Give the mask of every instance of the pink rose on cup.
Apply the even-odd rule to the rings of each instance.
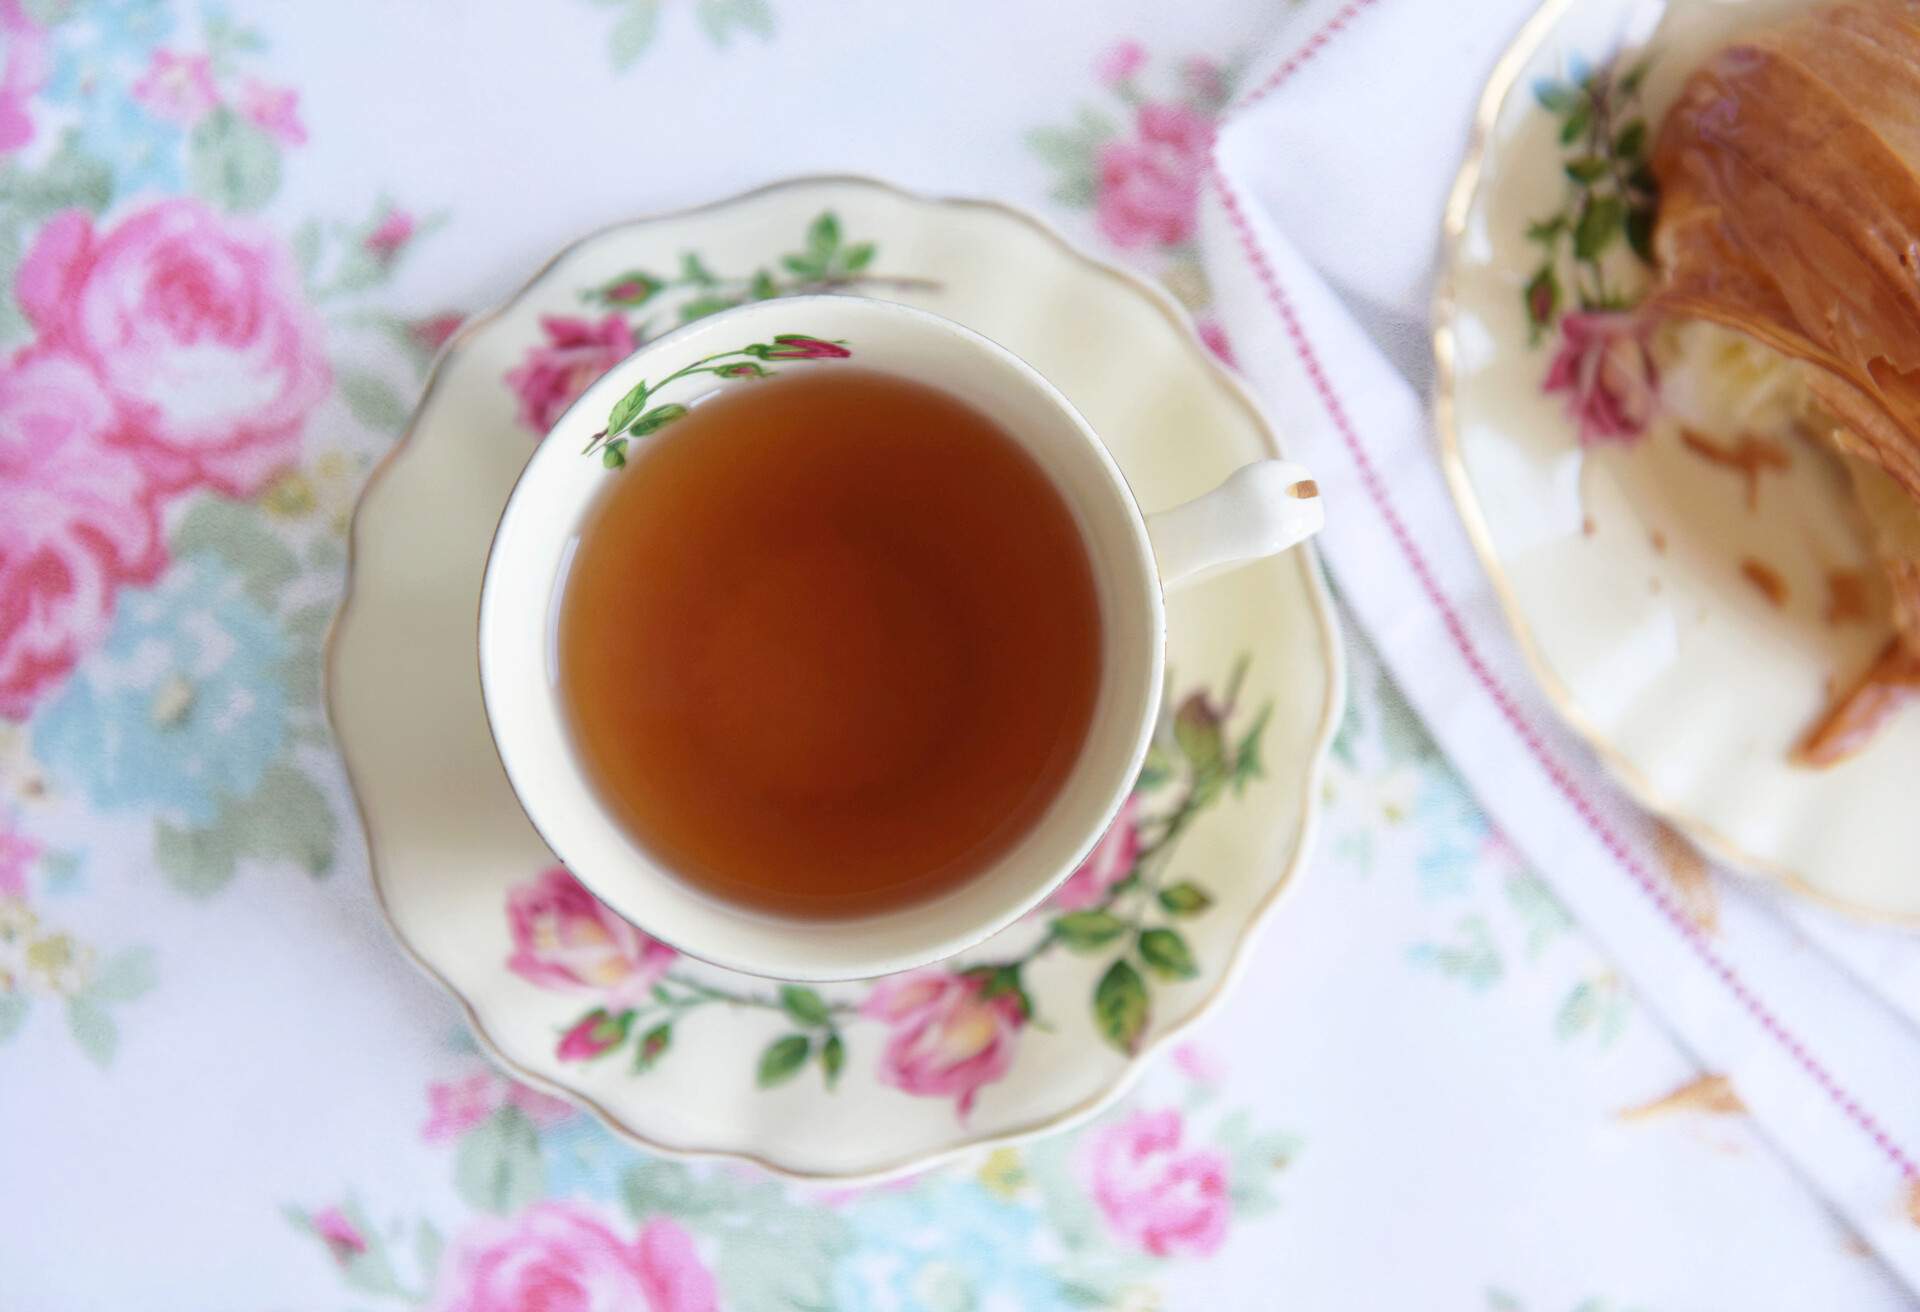
[[[1201,177],[1207,165],[1214,126],[1206,116],[1184,105],[1149,103],[1137,110],[1135,138],[1108,142],[1098,151],[1098,190],[1096,222],[1103,234],[1117,245],[1128,249],[1149,245],[1176,245],[1192,238],[1195,227]]]
[[[366,1239],[357,1226],[337,1207],[329,1206],[311,1214],[309,1221],[316,1235],[324,1242],[335,1261],[344,1265],[354,1257],[366,1252],[368,1247]]]
[[[648,936],[601,903],[563,867],[555,866],[509,892],[507,910],[514,948],[507,965],[521,977],[541,986],[593,992],[614,1009],[641,1000],[677,957],[675,950]]]
[[[1129,794],[1113,821],[1080,866],[1054,892],[1050,900],[1053,907],[1066,911],[1083,910],[1097,905],[1105,899],[1108,890],[1131,872],[1139,850],[1138,823],[1139,804],[1137,795]]]
[[[1171,1108],[1158,1112],[1136,1112],[1089,1135],[1085,1160],[1090,1192],[1115,1232],[1154,1256],[1205,1256],[1216,1250],[1224,1238],[1229,1215],[1228,1164],[1222,1152],[1205,1148],[1182,1149],[1183,1128],[1180,1113]]]
[[[1581,445],[1630,444],[1644,434],[1658,407],[1658,372],[1648,345],[1652,321],[1620,310],[1571,312],[1560,319],[1561,343],[1542,383],[1544,393],[1565,392],[1568,411],[1575,423]]]
[[[762,358],[776,360],[794,360],[840,358],[849,358],[852,352],[839,343],[797,334],[776,335],[772,346],[756,353]]]
[[[157,504],[140,471],[104,445],[115,416],[94,374],[76,358],[53,351],[35,351],[0,369],[0,718],[25,719],[39,700],[62,683],[82,654],[106,635],[119,588],[156,579],[167,560]]]
[[[505,375],[506,383],[519,397],[519,420],[542,436],[551,429],[562,413],[595,381],[637,348],[638,343],[624,317],[612,312],[597,324],[585,319],[551,316],[540,319],[546,342],[530,349],[522,363]]]
[[[1027,1019],[1019,997],[1011,992],[986,997],[986,977],[952,974],[935,968],[881,980],[860,1007],[861,1015],[887,1023],[892,1028],[881,1058],[880,1079],[914,1096],[955,1097],[959,1114],[966,1117],[980,1088],[1003,1077],[1012,1064],[1018,1034]]]
[[[4,35],[4,62],[0,69],[0,152],[17,150],[30,142],[34,131],[30,110],[33,97],[45,82],[49,71],[46,36],[42,30],[26,13],[20,0],[0,0],[0,35]]]
[[[148,69],[132,88],[132,97],[154,117],[185,126],[191,126],[217,105],[219,100],[208,57],[204,55],[186,55],[163,49],[153,51]]]
[[[441,1265],[432,1307],[437,1312],[694,1312],[717,1312],[719,1303],[716,1282],[701,1261],[690,1236],[671,1220],[657,1219],[645,1225],[631,1241],[625,1240],[593,1213],[568,1203],[542,1202],[510,1219],[480,1219],[460,1236]]]
[[[118,413],[112,441],[130,452],[151,483],[168,492],[203,483],[231,496],[252,496],[295,459],[302,426],[331,386],[322,329],[302,300],[297,280],[275,240],[188,199],[151,204],[101,234],[84,211],[66,211],[44,225],[19,270],[16,292],[44,343],[65,350],[92,369]]]

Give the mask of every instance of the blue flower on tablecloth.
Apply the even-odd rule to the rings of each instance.
[[[147,65],[152,52],[173,32],[176,18],[166,0],[82,0],[73,13],[52,29],[52,66],[41,96],[52,105],[72,105],[94,97],[104,88],[129,85]]]
[[[192,826],[213,822],[224,797],[248,797],[286,744],[288,705],[282,678],[288,646],[274,619],[247,595],[230,565],[211,553],[199,552],[177,561],[158,586],[124,592],[108,640],[85,660],[65,689],[34,718],[32,750],[45,767],[103,810],[148,807]]]
[[[1422,768],[1424,777],[1411,812],[1424,841],[1415,863],[1423,896],[1430,898],[1452,896],[1467,892],[1473,872],[1486,847],[1491,828],[1483,812],[1452,767],[1436,760]]]
[[[581,1197],[609,1201],[618,1199],[621,1174],[641,1157],[632,1147],[617,1138],[595,1117],[577,1114],[541,1130],[539,1141],[547,1196],[557,1198]]]
[[[875,1189],[849,1210],[858,1243],[835,1267],[832,1306],[844,1312],[949,1312],[950,1308],[978,1312],[1066,1312],[1075,1305],[1064,1296],[1044,1254],[1035,1251],[1035,1239],[1046,1232],[1041,1219],[1031,1208],[1002,1200],[971,1180],[938,1179],[906,1190]]]

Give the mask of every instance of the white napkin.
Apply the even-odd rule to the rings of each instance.
[[[1430,426],[1428,307],[1442,213],[1481,87],[1534,1],[1352,0],[1304,19],[1223,123],[1203,206],[1202,245],[1234,350],[1296,456],[1314,467],[1330,511],[1321,549],[1347,606],[1488,812],[1616,961],[1643,1001],[1708,1071],[1726,1075],[1765,1135],[1912,1288],[1920,1291],[1920,1037],[1896,1003],[1920,971],[1920,946],[1902,936],[1837,928],[1738,877],[1718,873],[1722,913],[1711,935],[1689,921],[1651,852],[1651,826],[1534,686],[1445,487]],[[1765,1261],[1765,1236],[1755,1235],[1755,1260]]]

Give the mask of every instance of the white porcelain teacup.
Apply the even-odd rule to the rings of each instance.
[[[1143,513],[1105,445],[1068,400],[1033,368],[987,338],[931,313],[865,297],[809,296],[753,303],[698,321],[643,347],[603,377],[563,416],[527,464],[506,506],[489,555],[479,613],[480,678],[492,733],[511,783],[532,822],[562,861],[607,904],[649,933],[693,956],[744,972],[791,980],[849,979],[903,971],[955,954],[1001,929],[1039,903],[1082,861],[1122,805],[1146,755],[1163,694],[1164,589],[1289,548],[1315,533],[1325,521],[1322,504],[1308,471],[1287,461],[1263,461],[1244,467],[1204,497],[1150,516]],[[570,739],[556,678],[554,615],[584,514],[610,474],[595,440],[619,401],[642,379],[658,379],[724,351],[779,367],[835,368],[839,360],[813,358],[819,343],[838,341],[857,365],[938,385],[996,420],[1048,473],[1075,512],[1093,565],[1103,624],[1103,661],[1093,723],[1076,764],[1043,818],[985,871],[933,900],[851,920],[786,919],[724,903],[662,868],[604,807]],[[684,405],[715,386],[755,386],[755,380],[700,377],[659,398]],[[616,476],[645,477],[644,461]],[[635,456],[646,436],[627,439]]]

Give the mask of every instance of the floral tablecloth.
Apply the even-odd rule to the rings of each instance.
[[[1212,123],[1248,64],[1301,20],[1285,3],[906,6],[879,0],[550,0],[546,3],[196,5],[155,0],[0,0],[0,1099],[0,1308],[325,1308],[935,1309],[1401,1307],[1527,1312],[1905,1306],[1903,1294],[1758,1137],[1726,1081],[1695,1069],[1478,809],[1360,644],[1315,860],[1260,943],[1236,993],[1120,1105],[1083,1128],[887,1185],[850,1191],[788,1185],[743,1167],[682,1164],[633,1151],[584,1114],[495,1074],[445,999],[388,941],[318,699],[320,642],[343,581],[345,525],[359,484],[401,428],[433,350],[580,231],[798,172],[840,169],[1035,205],[1091,248],[1163,279],[1230,361],[1194,244],[1195,205]],[[628,347],[622,323],[584,307],[515,378],[534,425]]]

